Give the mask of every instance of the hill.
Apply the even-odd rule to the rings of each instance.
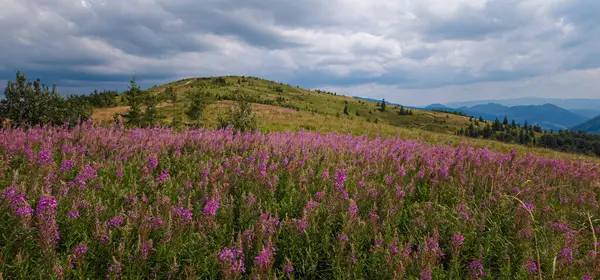
[[[584,122],[587,118],[574,113],[570,111],[551,104],[522,106],[514,106],[510,107],[495,103],[484,104],[486,105],[481,104],[470,107],[461,107],[457,109],[465,114],[475,116],[481,116],[485,119],[489,120],[493,120],[497,118],[501,120],[506,116],[510,120],[514,119],[517,123],[522,124],[526,121],[531,125],[539,124],[543,129],[552,130],[566,130],[573,126]]]
[[[436,110],[434,109],[441,110],[453,110],[453,109],[449,107],[442,104],[436,103],[435,104],[431,104],[423,108],[423,109],[430,110]]]
[[[387,137],[400,135],[402,139],[420,139],[432,143],[451,143],[455,145],[467,142],[473,145],[506,152],[515,150],[521,153],[533,153],[537,155],[565,158],[590,158],[586,156],[558,152],[553,150],[483,139],[477,139],[456,135],[457,130],[468,128],[473,122],[470,118],[450,113],[412,109],[413,114],[401,116],[397,113],[399,109],[389,103],[386,112],[377,111],[377,103],[317,90],[309,90],[252,77],[227,77],[197,78],[186,79],[147,89],[152,94],[163,94],[167,91],[172,91],[177,102],[165,101],[157,106],[158,111],[167,117],[162,122],[169,124],[174,117],[182,115],[187,102],[185,93],[191,91],[200,91],[214,99],[204,110],[203,124],[208,127],[216,127],[218,116],[224,115],[235,99],[243,95],[252,99],[252,106],[257,118],[258,129],[264,132],[277,131],[294,131],[305,130],[325,132],[342,132],[356,135],[383,136]],[[125,113],[129,108],[123,104],[123,96],[116,96],[118,106],[109,108],[95,108],[91,119],[98,122],[111,122],[115,113]],[[346,101],[351,114],[344,116],[343,111]]]
[[[175,116],[182,116],[186,101],[186,93],[192,91],[200,91],[216,101],[206,108],[205,121],[209,123],[216,120],[211,118],[228,107],[227,102],[236,100],[243,97],[256,104],[257,114],[266,116],[264,120],[258,119],[266,130],[272,125],[280,125],[268,116],[275,111],[284,111],[288,114],[303,115],[300,119],[293,118],[285,122],[297,122],[293,125],[310,130],[318,130],[328,125],[347,124],[349,129],[355,123],[359,126],[367,126],[371,124],[383,124],[397,127],[418,129],[435,132],[451,134],[460,128],[468,125],[469,118],[441,112],[414,110],[412,115],[399,115],[400,105],[387,103],[387,110],[381,111],[377,105],[377,101],[373,102],[335,94],[318,90],[310,90],[253,77],[228,76],[226,77],[196,78],[186,79],[151,88],[147,90],[152,94],[161,94],[168,90],[173,92],[176,96],[176,102],[164,102],[158,106],[158,111],[167,117],[165,121],[169,122]],[[103,108],[94,110],[92,118],[97,121],[110,121],[115,112],[122,112],[127,110],[126,106],[119,106],[115,108]],[[307,121],[311,118],[315,119],[324,118],[330,120],[334,124],[318,124],[318,121]],[[348,115],[343,114],[345,105],[349,111]],[[122,105],[121,97],[116,97]]]
[[[587,121],[581,124],[572,127],[572,130],[577,131],[583,131],[588,133],[599,134],[600,134],[600,115]]]

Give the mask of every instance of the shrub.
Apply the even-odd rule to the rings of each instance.
[[[237,131],[247,131],[256,130],[257,126],[256,119],[251,107],[251,104],[243,100],[243,98],[237,102],[237,106],[231,106],[230,110],[225,118],[219,118],[218,123],[218,128],[225,128],[230,127]]]

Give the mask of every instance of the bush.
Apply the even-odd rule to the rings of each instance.
[[[208,102],[207,95],[199,91],[189,91],[188,96],[189,102],[185,111],[185,113],[189,119],[197,123],[201,122],[203,112],[205,107]]]
[[[222,129],[230,127],[237,131],[251,131],[257,129],[257,125],[255,116],[252,111],[251,104],[247,102],[242,100],[237,102],[237,106],[232,106],[228,114],[225,118],[219,118],[218,123],[218,127]]]

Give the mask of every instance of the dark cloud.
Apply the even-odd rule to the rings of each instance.
[[[423,32],[423,36],[430,40],[481,40],[490,36],[500,36],[507,32],[522,28],[534,20],[531,15],[520,9],[519,3],[523,1],[513,0],[507,0],[503,1],[486,1],[484,7],[480,9],[464,5],[458,7],[458,11],[449,17],[443,17],[437,16],[427,11],[422,11]]]
[[[600,20],[595,13],[600,10],[600,1],[582,0],[565,1],[551,0],[426,0],[388,1],[382,0],[360,1],[335,0],[329,1],[307,0],[287,1],[269,0],[7,0],[0,10],[0,80],[13,79],[15,71],[20,70],[47,83],[63,84],[66,91],[80,91],[102,86],[124,88],[132,75],[137,74],[143,86],[188,77],[229,74],[251,75],[307,87],[356,87],[367,83],[412,90],[421,90],[454,86],[468,87],[480,83],[503,83],[518,82],[568,71],[599,68]]]

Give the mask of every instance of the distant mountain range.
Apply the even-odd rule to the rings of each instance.
[[[444,105],[452,108],[469,107],[477,105],[493,103],[508,106],[537,105],[552,104],[565,109],[572,110],[580,110],[582,109],[600,112],[600,99],[564,99],[550,98],[529,97],[508,99],[498,99],[480,100],[461,102],[451,102]]]
[[[493,120],[497,118],[501,120],[506,116],[511,121],[514,119],[517,123],[522,124],[526,121],[531,125],[539,124],[543,129],[550,130],[567,130],[590,119],[552,104],[517,106],[510,107],[495,103],[489,103],[487,104],[481,104],[469,107],[464,107],[456,108],[456,110],[475,117],[482,117],[488,120]]]
[[[527,97],[525,98],[499,100],[481,100],[462,102],[452,102],[445,104],[436,103],[423,107],[419,107],[403,106],[406,108],[428,110],[436,110],[457,111],[476,118],[481,117],[487,120],[495,120],[496,118],[502,121],[505,116],[511,121],[514,120],[521,125],[526,121],[532,125],[539,125],[546,130],[578,130],[600,134],[600,99],[557,99],[547,98]],[[354,98],[374,102],[381,102],[377,99],[359,97],[355,96]],[[395,106],[402,106],[399,104],[393,103],[385,101],[390,105]]]
[[[591,119],[583,123],[573,127],[572,130],[579,131],[585,131],[589,133],[600,134],[600,115],[596,117]]]

